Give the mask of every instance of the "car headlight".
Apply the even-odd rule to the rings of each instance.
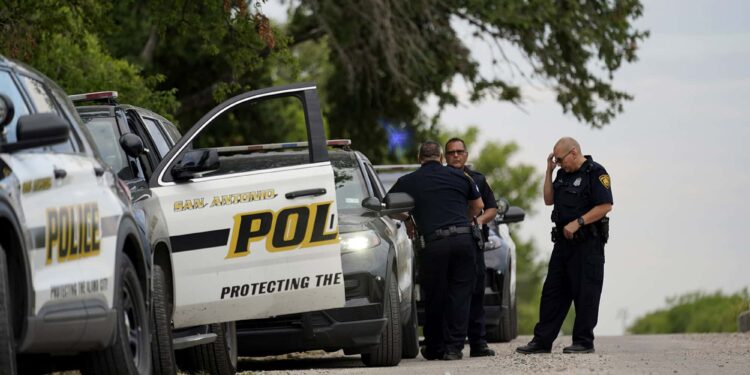
[[[340,234],[341,251],[359,251],[378,246],[381,242],[379,237],[373,230],[367,230],[363,231],[345,233]]]

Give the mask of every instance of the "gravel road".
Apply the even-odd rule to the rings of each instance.
[[[490,345],[499,355],[491,358],[468,358],[468,347],[464,353],[464,359],[460,361],[426,361],[420,357],[402,361],[398,367],[386,368],[367,368],[362,365],[358,356],[344,356],[342,352],[331,353],[317,352],[297,353],[283,356],[260,358],[241,358],[238,367],[241,374],[406,374],[410,375],[427,374],[516,374],[543,373],[566,374],[570,373],[629,374],[750,374],[750,334],[729,334],[649,335],[605,336],[596,338],[596,353],[580,355],[562,354],[562,348],[570,343],[570,337],[558,338],[551,354],[533,355],[521,355],[514,352],[515,348],[529,341],[530,337],[522,336],[510,343]]]

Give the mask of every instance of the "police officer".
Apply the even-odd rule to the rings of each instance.
[[[552,220],[555,224],[552,234],[554,246],[541,296],[540,318],[534,329],[534,337],[529,344],[517,348],[517,352],[525,354],[548,353],[573,301],[575,308],[575,319],[572,337],[572,345],[564,348],[562,353],[594,353],[594,337],[593,330],[597,323],[600,297],[602,288],[604,264],[604,245],[608,238],[608,219],[605,215],[612,210],[613,201],[609,176],[603,166],[597,163],[588,155],[584,156],[577,141],[566,136],[557,142],[547,160],[547,168],[544,186],[544,200],[546,205],[554,205]],[[561,167],[553,183],[552,174],[556,165]]]
[[[473,239],[467,217],[467,211],[472,218],[481,212],[483,204],[476,185],[459,171],[442,165],[442,148],[437,142],[428,141],[420,146],[419,157],[421,168],[398,179],[389,192],[406,192],[416,201],[413,216],[419,230],[424,237],[425,245],[418,259],[420,266],[420,279],[425,305],[425,321],[424,326],[425,346],[422,350],[422,356],[429,360],[437,359],[452,360],[461,359],[467,327],[468,311],[465,307],[469,304],[475,275],[474,269],[475,265],[476,243]]]
[[[484,305],[485,279],[485,264],[484,255],[481,251],[476,254],[476,278],[469,307],[468,333],[471,357],[494,356],[495,352],[488,347],[486,339]],[[445,150],[447,165],[463,172],[472,178],[478,187],[484,204],[484,211],[476,218],[477,224],[488,230],[485,224],[493,221],[497,213],[497,204],[492,190],[486,180],[485,176],[478,172],[471,170],[465,165],[468,157],[468,152],[464,141],[459,138],[452,138],[446,142]]]

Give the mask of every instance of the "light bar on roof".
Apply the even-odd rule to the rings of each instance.
[[[85,93],[81,94],[69,95],[69,97],[73,102],[82,101],[108,100],[112,100],[118,97],[118,91],[101,91],[97,92]]]
[[[251,152],[273,150],[277,150],[299,148],[308,148],[308,142],[302,142],[293,142],[281,143],[265,144],[253,145],[229,146],[216,148],[217,152],[222,153],[230,153]],[[346,147],[351,145],[351,140],[347,139],[337,139],[335,140],[329,140],[326,142],[327,146],[336,147]]]

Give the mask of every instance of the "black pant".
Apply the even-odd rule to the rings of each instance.
[[[560,239],[555,244],[549,264],[547,276],[542,291],[539,320],[534,330],[534,340],[546,347],[550,347],[557,336],[573,301],[575,305],[575,319],[573,331],[573,343],[588,347],[593,347],[594,336],[593,330],[597,323],[600,298],[603,280],[604,260],[604,245],[599,238],[590,236],[582,241]]]
[[[424,293],[425,313],[424,331],[426,350],[434,354],[447,351],[452,352],[459,352],[463,349],[465,337],[467,333],[468,307],[475,276],[475,244],[470,234],[460,234],[455,236],[433,241],[427,243],[420,257],[420,275],[422,289]]]
[[[484,305],[485,285],[486,267],[483,252],[477,249],[476,258],[476,278],[471,297],[468,328],[468,335],[470,346],[474,348],[482,347],[486,345],[485,316]]]

